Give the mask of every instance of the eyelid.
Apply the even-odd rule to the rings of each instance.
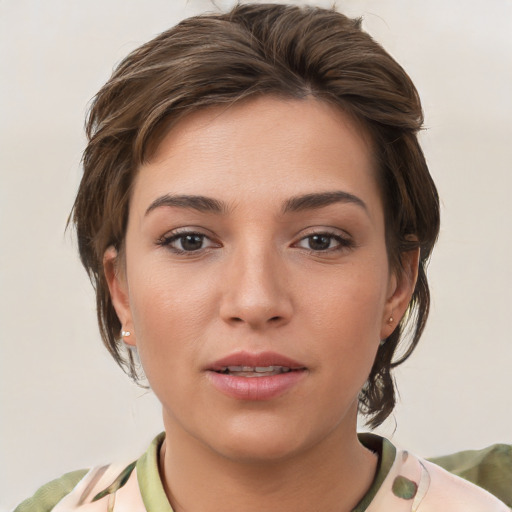
[[[200,235],[205,237],[211,239],[215,238],[215,236],[210,230],[197,226],[192,225],[188,226],[182,226],[167,230],[167,231],[157,239],[163,241],[171,238],[174,236],[182,236],[190,234]]]
[[[302,229],[295,237],[297,240],[309,237],[315,235],[329,235],[335,237],[339,237],[348,240],[353,240],[353,236],[345,230],[338,227],[331,226],[325,225],[324,226],[320,225],[321,226],[312,226]]]

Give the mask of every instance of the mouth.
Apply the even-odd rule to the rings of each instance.
[[[215,372],[226,375],[232,375],[238,377],[246,377],[251,378],[268,377],[294,371],[298,371],[304,368],[295,368],[295,369],[285,366],[275,365],[269,366],[258,366],[254,367],[250,366],[229,366],[223,367],[219,370]]]
[[[273,352],[252,353],[244,351],[241,351],[227,356],[220,359],[205,368],[207,370],[226,375],[254,378],[277,375],[307,369],[305,365],[286,356]]]
[[[205,368],[209,381],[217,391],[231,398],[246,401],[263,401],[275,399],[285,394],[300,385],[308,373],[308,368],[301,363],[279,354],[272,352],[266,352],[257,354],[246,352],[239,352],[223,358]]]

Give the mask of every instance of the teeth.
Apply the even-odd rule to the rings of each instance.
[[[255,366],[254,371],[258,373],[271,372],[275,370],[273,369],[279,369],[282,367],[278,367],[270,366],[268,367],[256,367]]]
[[[292,371],[290,367],[276,366],[259,367],[243,366],[230,366],[226,367],[222,367],[220,370],[221,373],[234,373],[236,374],[241,373],[245,374],[242,376],[256,376],[253,374],[273,374],[286,373]]]

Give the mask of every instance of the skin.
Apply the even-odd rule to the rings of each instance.
[[[118,261],[115,249],[108,248],[103,262],[113,301],[124,329],[133,333],[124,341],[137,346],[148,381],[162,404],[166,438],[160,459],[163,484],[175,510],[225,511],[352,510],[370,486],[376,470],[377,457],[358,442],[356,435],[357,397],[371,369],[380,340],[389,336],[404,313],[415,285],[418,256],[417,250],[403,255],[404,271],[397,275],[390,269],[385,245],[384,214],[368,137],[346,114],[316,99],[291,100],[263,97],[224,108],[209,108],[187,116],[165,136],[151,160],[140,168],[133,186],[123,261]],[[307,368],[296,385],[276,398],[260,401],[235,399],[219,392],[212,384],[205,368],[216,360],[240,350],[258,353],[270,350],[297,360]],[[358,199],[284,212],[283,208],[293,197],[334,191],[348,193]],[[165,203],[167,195],[201,195],[223,203],[221,213]],[[187,246],[183,233],[204,234]]]

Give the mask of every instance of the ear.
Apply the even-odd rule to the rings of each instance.
[[[420,248],[401,253],[401,268],[393,271],[390,277],[386,302],[383,317],[381,323],[381,339],[384,340],[393,333],[406,311],[415,288],[418,272]]]
[[[136,342],[129,299],[128,289],[126,277],[122,262],[119,259],[118,251],[111,245],[104,253],[103,262],[103,267],[112,302],[120,322],[122,326],[122,330],[130,332],[128,336],[123,336],[124,343],[135,346]]]

